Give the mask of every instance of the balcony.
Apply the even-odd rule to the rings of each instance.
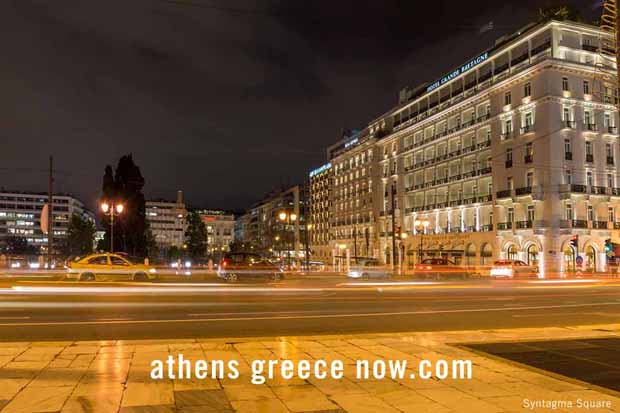
[[[457,174],[449,177],[449,182],[457,181],[458,180],[462,179],[462,175],[461,174]]]
[[[570,187],[571,192],[576,193],[584,193],[584,195],[587,191],[587,187],[584,185],[575,184],[571,184]]]
[[[484,140],[486,141],[480,142],[477,144],[477,148],[479,149],[492,146],[491,145],[491,140]]]
[[[534,131],[534,125],[532,124],[530,125],[526,125],[520,128],[520,132],[521,134],[525,134],[530,133]]]
[[[608,134],[617,134],[618,132],[618,130],[616,126],[607,126],[607,128],[606,129]]]
[[[607,156],[606,159],[606,164],[608,165],[612,165],[613,167],[614,163],[614,157],[612,156]]]
[[[620,196],[620,188],[611,188],[611,194],[614,196]]]
[[[530,186],[527,187],[517,188],[515,191],[516,196],[519,196],[528,195],[532,193],[532,187]]]
[[[593,154],[586,154],[585,158],[586,162],[591,163],[595,162],[594,161],[593,156]]]
[[[588,131],[593,131],[593,132],[597,130],[597,128],[596,124],[587,123],[585,124],[584,125],[584,129]]]
[[[475,197],[467,197],[469,198],[464,198],[463,203],[466,204],[472,204],[476,202],[477,198]]]
[[[478,197],[478,202],[482,203],[483,202],[488,202],[492,201],[492,195],[488,194],[490,195],[483,195]]]
[[[593,45],[586,44],[582,44],[582,49],[588,51],[596,53],[598,52],[598,47]]]
[[[491,173],[492,169],[491,166],[486,166],[488,167],[482,168],[479,171],[479,175],[483,175],[486,174]]]
[[[511,198],[512,194],[512,190],[510,189],[507,190],[499,191],[496,193],[496,198],[499,199]]]
[[[481,231],[486,232],[494,231],[493,230],[493,225],[491,224],[486,224],[488,225],[484,225],[481,227]]]
[[[510,168],[514,165],[513,164],[512,160],[506,160],[505,163],[505,168]]]
[[[516,228],[519,229],[531,229],[533,226],[533,221],[528,220],[526,221],[517,221],[516,224]]]
[[[565,120],[563,122],[563,127],[566,128],[574,129],[576,125],[576,123],[575,121]]]
[[[592,224],[592,228],[595,229],[608,229],[608,222],[606,221],[593,221]]]
[[[487,113],[482,115],[477,118],[477,121],[480,122],[487,120],[490,118],[490,113]]]
[[[617,230],[620,229],[620,222],[613,222],[613,229]]]
[[[458,206],[462,204],[462,200],[460,199],[454,199],[456,200],[451,200],[449,203],[449,204],[451,207],[454,206]]]
[[[498,223],[497,225],[497,229],[500,230],[511,230],[513,225],[512,226],[512,222],[505,222],[503,223]]]
[[[565,160],[571,160],[573,159],[572,152],[565,152]]]
[[[500,135],[502,140],[506,140],[514,138],[513,137],[513,131],[509,131],[505,132]]]
[[[593,194],[598,195],[606,195],[607,193],[606,187],[596,186],[592,186],[591,189]]]
[[[572,220],[572,227],[575,228],[586,228],[588,227],[587,223],[588,224],[587,220]]]
[[[525,155],[524,160],[525,163],[528,164],[533,162],[533,155],[531,154],[527,155]]]

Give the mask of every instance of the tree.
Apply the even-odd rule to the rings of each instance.
[[[115,250],[125,252],[137,257],[146,257],[148,252],[148,233],[145,212],[145,199],[142,191],[145,182],[138,167],[133,160],[132,154],[121,156],[113,177],[111,165],[106,165],[102,188],[102,199],[109,202],[120,203],[124,205],[124,212],[114,219],[114,242]],[[106,231],[104,242],[104,247],[109,248],[110,242],[110,217],[102,213],[100,217]]]
[[[78,214],[73,214],[70,221],[67,232],[67,238],[63,248],[66,255],[86,255],[92,253],[96,229],[94,223],[90,220],[84,218]]]
[[[167,249],[166,254],[166,258],[170,261],[175,261],[180,258],[181,258],[181,252],[178,247],[175,246],[171,246]]]
[[[190,212],[187,217],[188,226],[185,235],[187,250],[190,256],[194,259],[202,258],[205,256],[207,249],[207,229],[200,215],[195,212]]]
[[[151,260],[156,260],[159,256],[159,248],[157,244],[154,236],[150,228],[150,226],[147,221],[146,242],[146,253],[147,257]]]
[[[544,22],[550,20],[557,20],[561,21],[568,20],[579,22],[583,22],[583,17],[579,12],[564,5],[552,5],[540,8],[538,12],[538,22]]]

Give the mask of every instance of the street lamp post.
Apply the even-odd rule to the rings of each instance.
[[[430,224],[429,220],[427,219],[419,220],[417,218],[414,222],[414,225],[417,231],[420,235],[419,253],[419,257],[418,264],[421,263],[422,259],[423,247],[423,239],[426,229]]]
[[[291,222],[295,222],[297,219],[297,215],[294,213],[289,213],[285,211],[283,211],[279,213],[279,219],[283,222],[285,222],[287,227],[291,225]],[[288,252],[287,251],[287,256],[289,268],[290,268],[291,264],[290,250],[288,246],[287,248]],[[294,248],[294,236],[292,242]]]
[[[399,234],[400,248],[399,266],[401,275],[404,269],[405,253],[405,240],[408,236],[407,232],[402,232]]]
[[[310,245],[311,235],[310,231],[314,228],[312,223],[307,223],[306,225],[305,238],[306,243],[305,248],[306,271],[310,271],[309,261],[310,257],[309,258],[310,252]]]
[[[105,215],[110,217],[110,253],[114,253],[114,217],[119,215],[123,213],[124,209],[124,205],[121,203],[116,204],[112,203],[103,202],[101,205],[101,209],[104,214]]]

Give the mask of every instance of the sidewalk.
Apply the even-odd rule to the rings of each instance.
[[[365,335],[260,338],[254,339],[209,339],[26,343],[0,343],[0,413],[85,412],[157,413],[224,412],[366,412],[370,413],[421,412],[437,413],[460,412],[490,413],[531,411],[620,412],[620,396],[610,391],[604,392],[586,383],[562,380],[503,361],[475,353],[454,345],[460,343],[620,336],[620,324],[588,327]],[[434,360],[471,359],[474,365],[472,380],[356,380],[351,370],[356,359],[381,359]],[[263,385],[250,385],[249,363],[255,359],[307,359],[342,360],[345,364],[345,378],[338,380],[295,379],[287,381],[277,377]],[[237,380],[170,380],[154,381],[149,378],[151,360],[179,354],[191,359],[239,359],[241,377]],[[525,409],[523,400],[611,400],[612,409]]]

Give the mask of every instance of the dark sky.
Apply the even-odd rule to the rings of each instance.
[[[399,89],[433,80],[492,44],[496,38],[527,24],[546,1],[521,0],[517,1],[319,0],[246,1],[242,0],[3,0],[0,4],[0,188],[23,190],[46,190],[47,156],[55,155],[58,190],[76,194],[92,207],[96,201],[105,164],[115,164],[122,154],[132,152],[146,179],[145,192],[148,198],[174,198],[177,189],[183,189],[191,206],[218,208],[244,208],[281,183],[296,182],[325,161],[325,148],[337,140],[342,129],[361,127],[396,104]],[[598,14],[594,0],[570,1],[564,3],[577,7],[587,18]],[[479,34],[480,27],[493,20],[495,29]]]

